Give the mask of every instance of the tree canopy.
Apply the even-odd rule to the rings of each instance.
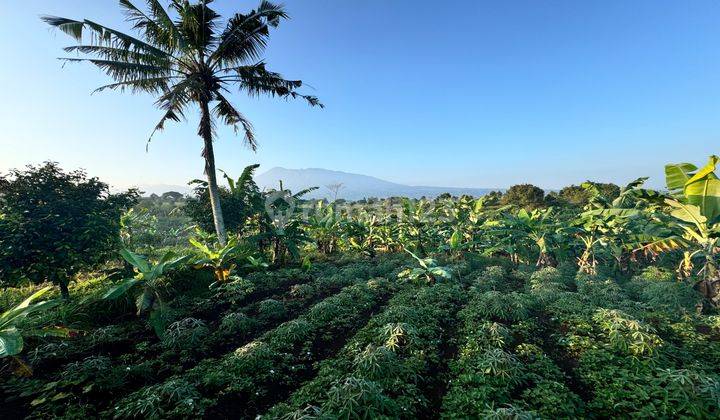
[[[12,170],[9,174],[0,177],[0,278],[7,282],[16,283],[24,279],[37,283],[49,280],[59,285],[64,295],[67,296],[67,285],[71,276],[81,270],[104,262],[119,246],[120,217],[123,211],[135,204],[138,194],[133,190],[118,194],[110,194],[108,185],[95,178],[88,178],[83,170],[64,172],[56,163],[48,162],[41,166],[29,166],[22,170]]]

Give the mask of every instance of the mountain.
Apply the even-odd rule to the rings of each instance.
[[[178,192],[185,195],[189,195],[192,191],[190,186],[186,185],[160,184],[145,184],[143,185],[133,185],[132,188],[138,188],[143,196],[149,196],[153,194],[160,195],[167,192],[172,191]],[[118,192],[126,190],[128,188],[112,188],[113,192]]]
[[[299,169],[290,169],[275,167],[255,177],[255,181],[261,189],[279,189],[279,180],[283,180],[283,187],[294,192],[307,188],[316,186],[320,188],[303,197],[308,198],[334,198],[334,193],[326,186],[341,183],[342,187],[339,191],[337,197],[349,200],[355,200],[372,197],[381,198],[396,196],[415,198],[425,197],[432,198],[447,192],[454,196],[466,195],[479,196],[492,192],[493,189],[483,188],[434,187],[424,186],[412,186],[395,183],[369,176],[317,168]]]

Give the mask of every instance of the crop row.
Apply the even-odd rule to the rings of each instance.
[[[237,311],[230,311],[218,320],[212,323],[190,317],[182,319],[170,325],[164,339],[157,343],[140,343],[133,352],[129,352],[114,359],[104,355],[94,356],[67,365],[56,378],[43,384],[39,380],[24,381],[19,393],[44,413],[64,411],[70,405],[94,404],[94,408],[87,405],[84,410],[94,413],[103,408],[97,401],[109,404],[121,388],[123,396],[140,387],[151,385],[195,365],[201,360],[221,355],[243,343],[276,326],[284,320],[291,319],[299,315],[314,303],[340,290],[345,286],[366,280],[373,273],[388,272],[398,265],[398,260],[389,259],[373,266],[366,262],[351,264],[335,273],[306,282],[306,276],[298,276],[300,283],[294,282],[288,290],[286,276],[265,276],[264,279],[274,279],[274,286],[268,281],[260,281],[256,278],[249,286],[244,282],[237,287],[243,287],[255,296],[264,296],[272,298],[249,304]],[[241,293],[234,291],[237,286],[230,284],[217,295],[228,297],[228,293],[236,297]],[[285,286],[285,292],[279,295],[272,295],[272,290],[279,291]]]
[[[442,360],[444,344],[456,314],[464,301],[463,289],[459,285],[440,284],[431,287],[407,290],[393,298],[384,312],[372,318],[340,352],[337,357],[323,361],[316,377],[294,393],[286,402],[278,405],[265,414],[264,418],[374,418],[381,416],[413,418],[427,410],[430,398],[429,392],[435,379],[432,373]]]
[[[553,347],[565,353],[576,367],[574,373],[581,385],[592,392],[587,397],[587,410],[600,417],[716,418],[720,413],[720,377],[713,371],[720,360],[720,344],[707,324],[710,319],[692,313],[692,296],[687,295],[683,285],[674,281],[640,279],[632,281],[622,287],[611,280],[596,277],[578,276],[578,293],[561,292],[548,300],[546,308],[560,331],[554,335]]]
[[[199,416],[204,413],[211,416],[252,417],[261,408],[272,403],[280,395],[311,374],[313,363],[325,357],[341,344],[344,337],[371,315],[372,311],[384,302],[395,289],[395,284],[379,278],[345,287],[339,294],[332,296],[313,306],[307,314],[283,324],[218,360],[206,360],[181,375],[175,376],[160,384],[145,388],[117,402],[107,414],[119,418],[148,417]]]
[[[471,289],[471,301],[459,314],[462,325],[459,333],[461,342],[456,359],[450,363],[451,376],[447,393],[442,403],[441,417],[450,419],[495,417],[510,418],[537,417],[552,418],[577,416],[581,414],[582,400],[567,387],[565,375],[554,362],[541,348],[542,344],[536,334],[538,326],[534,317],[537,302],[530,294],[517,292],[503,293],[493,289],[500,285],[503,274],[499,267],[491,267],[479,278]]]
[[[43,375],[51,374],[66,362],[72,360],[80,360],[90,356],[102,355],[111,357],[134,352],[136,344],[153,339],[154,334],[146,321],[139,319],[128,319],[125,315],[116,318],[117,323],[105,325],[88,331],[79,330],[79,337],[58,343],[51,343],[37,347],[28,359],[37,372]],[[292,285],[308,282],[314,277],[315,273],[291,268],[272,271],[252,273],[241,283],[236,284],[233,289],[226,290],[213,296],[181,296],[171,302],[171,313],[186,315],[186,317],[205,318],[223,313],[223,308],[245,305],[276,293]],[[103,301],[91,304],[84,310],[95,312],[97,307],[102,305],[112,311],[119,303],[121,307],[124,302]],[[192,273],[184,271],[180,274],[192,277]],[[174,289],[176,283],[172,283],[168,290]],[[132,308],[125,308],[126,312],[133,313]],[[186,281],[184,277],[174,282]]]

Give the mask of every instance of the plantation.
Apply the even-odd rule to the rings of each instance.
[[[309,200],[285,190],[260,192],[247,177],[243,191],[258,195],[244,209],[245,217],[224,246],[197,227],[197,209],[186,209],[188,200],[203,200],[202,190],[192,199],[148,197],[126,212],[118,226],[119,256],[84,270],[69,285],[69,299],[59,299],[55,287],[34,286],[6,273],[2,299],[3,411],[12,417],[74,418],[81,416],[112,418],[418,418],[717,417],[720,398],[720,316],[717,312],[717,222],[715,201],[685,195],[686,188],[667,193],[641,189],[641,180],[618,190],[616,197],[605,197],[593,183],[582,186],[588,200],[583,207],[551,198],[532,210],[497,196],[361,202],[344,205]],[[713,157],[708,167],[685,176],[689,186],[704,173],[706,183],[714,186]],[[266,209],[251,206],[271,199],[271,207],[285,208],[284,219],[272,218]],[[669,184],[677,165],[667,165]],[[35,290],[37,295],[21,304]]]
[[[153,133],[197,110],[205,179],[191,180],[192,194],[172,192],[144,197],[136,188],[120,193],[81,170],[66,172],[52,161],[0,175],[0,419],[23,418],[183,419],[190,418],[293,419],[405,419],[720,418],[720,182],[715,171],[720,158],[712,155],[704,166],[676,162],[665,165],[665,188],[649,189],[641,177],[623,186],[591,181],[550,192],[527,183],[479,196],[443,194],[429,198],[338,199],[343,183],[326,184],[334,200],[308,198],[321,186],[262,188],[255,181],[256,164],[218,179],[214,151],[218,124],[231,127],[253,151],[257,145],[252,124],[230,103],[230,88],[248,95],[300,100],[313,107],[324,107],[317,97],[300,92],[306,85],[269,70],[262,56],[272,30],[289,18],[283,7],[262,0],[256,9],[222,19],[209,1],[147,1],[147,11],[125,0],[119,3],[137,38],[90,20],[45,16],[41,19],[76,42],[63,51],[79,55],[61,60],[93,64],[113,80],[97,89],[152,94],[163,114]]]

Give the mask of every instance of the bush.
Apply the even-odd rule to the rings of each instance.
[[[482,294],[470,304],[476,308],[477,313],[484,318],[513,322],[519,321],[525,319],[529,316],[532,304],[532,300],[528,295],[516,292],[506,293],[502,293],[498,291],[489,291]]]
[[[187,318],[174,322],[168,326],[163,336],[163,345],[171,349],[189,351],[198,351],[205,339],[209,334],[209,330],[206,323],[201,320],[193,318]]]
[[[268,321],[284,319],[287,314],[286,308],[282,302],[272,299],[268,299],[261,302],[258,307],[258,317],[263,320],[268,320]]]
[[[503,287],[505,282],[506,273],[504,268],[500,266],[490,266],[485,269],[472,283],[473,288],[477,290],[486,291],[497,290]]]

